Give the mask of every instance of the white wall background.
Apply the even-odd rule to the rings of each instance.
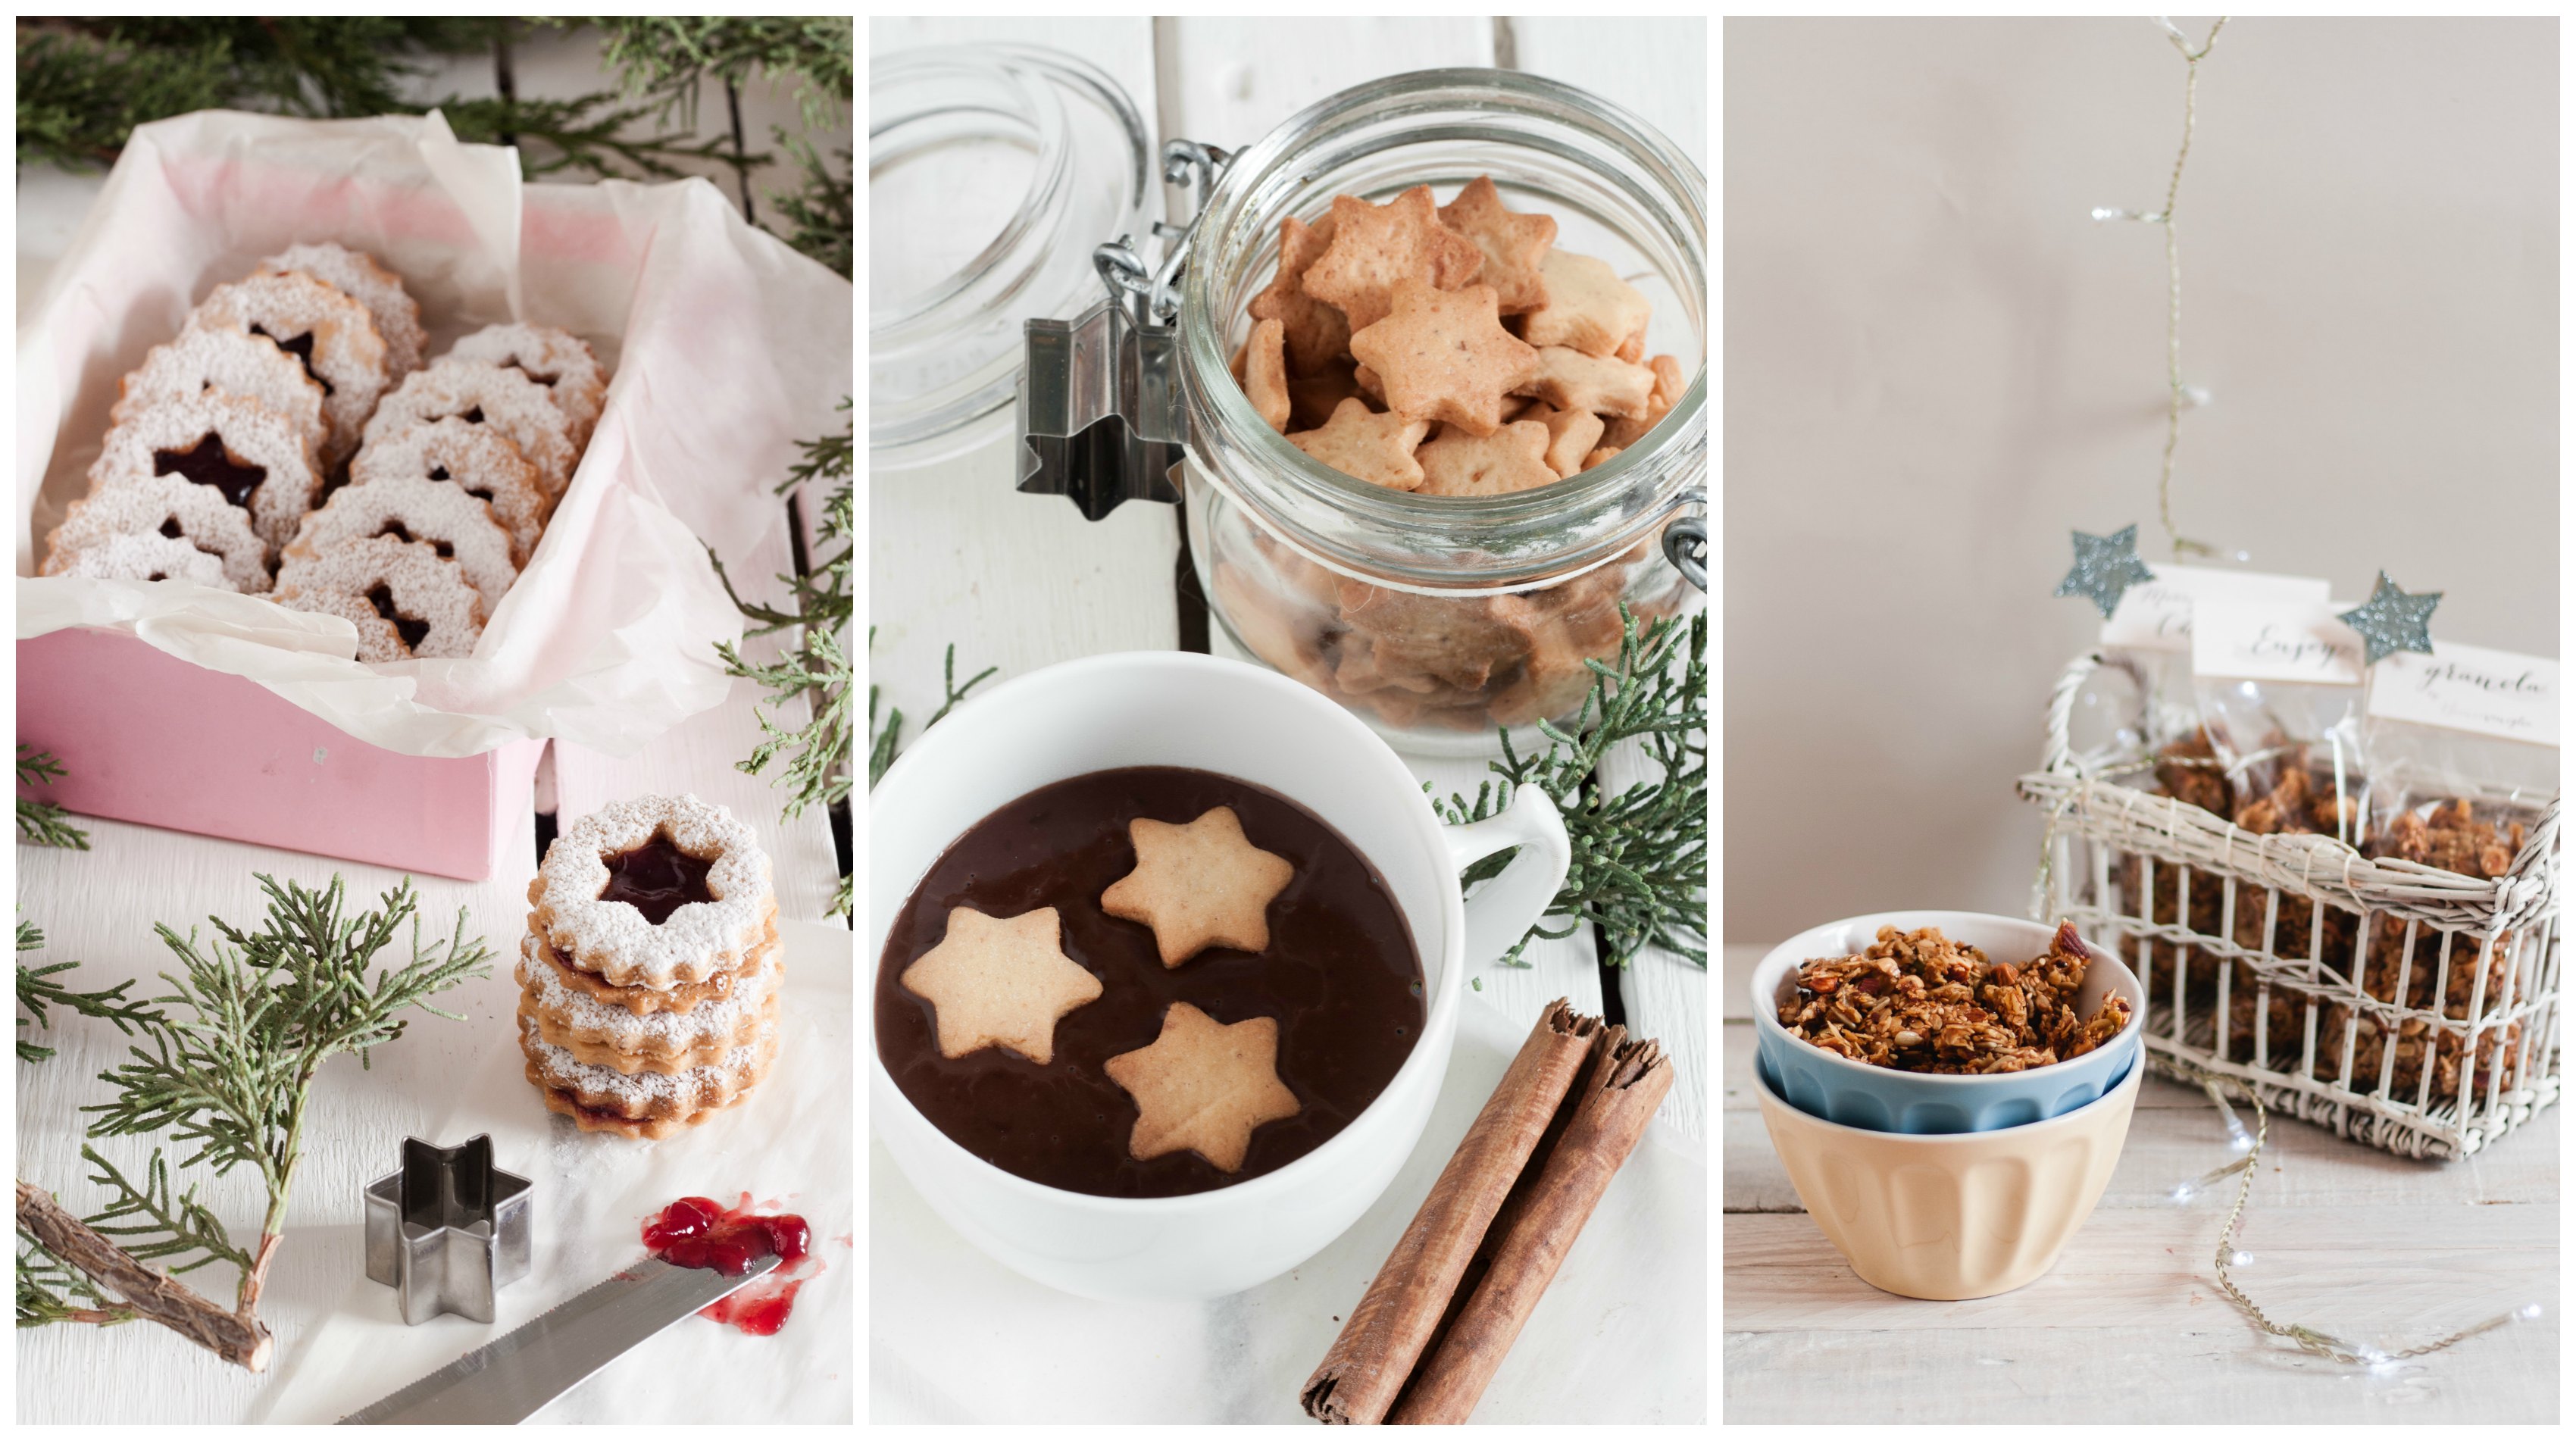
[[[2145,19],[1954,21],[1729,20],[1724,27],[1725,934],[1730,944],[1767,943],[1838,915],[1912,906],[2021,911],[2041,827],[2011,785],[2036,759],[2049,681],[2096,631],[2088,604],[2049,596],[2071,559],[2067,532],[2141,523],[2141,553],[2159,558],[2154,489],[2163,428],[2165,269],[2156,227],[2089,220],[2094,205],[2158,208],[2181,128],[2183,60]],[[2256,567],[2326,576],[2356,599],[2383,566],[2409,589],[2446,592],[2433,631],[2449,639],[2555,655],[2558,643],[2558,38],[2554,20],[2237,20],[2202,66],[2198,133],[2178,208],[2185,276],[2184,376],[2215,399],[2186,418],[2175,488],[2182,533],[2251,553]]]

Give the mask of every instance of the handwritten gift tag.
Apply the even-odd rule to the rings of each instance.
[[[2112,615],[2101,624],[2100,643],[2140,650],[2187,652],[2192,649],[2192,615],[2196,600],[2269,599],[2322,602],[2330,596],[2330,583],[2323,579],[2161,563],[2150,566],[2154,579],[2127,587]]]
[[[2559,738],[2559,670],[2558,661],[2435,640],[2433,655],[2402,651],[2384,658],[2375,669],[2367,711],[2372,717],[2445,727],[2496,737],[2556,746]]]
[[[2232,597],[2195,600],[2190,640],[2193,672],[2197,677],[2320,685],[2358,686],[2362,680],[2364,647],[2360,637],[2336,617],[2342,606],[2321,597],[2295,600]]]

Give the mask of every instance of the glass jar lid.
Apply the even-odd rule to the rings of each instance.
[[[869,132],[870,241],[870,439],[872,468],[927,465],[985,444],[1009,430],[1023,351],[1023,322],[1033,317],[1072,319],[1104,294],[1091,252],[1102,241],[1128,235],[1143,244],[1154,175],[1152,142],[1137,108],[1110,77],[1078,57],[1027,45],[917,47],[877,57],[871,64]]]

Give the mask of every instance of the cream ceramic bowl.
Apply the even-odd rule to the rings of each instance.
[[[1881,1290],[1919,1299],[1964,1300],[2010,1292],[2044,1275],[2095,1207],[2119,1158],[2145,1066],[2133,1064],[2124,1080],[2096,1101],[2054,1118],[1999,1130],[1914,1136],[1860,1129],[1813,1117],[1782,1100],[1766,1067],[1757,1063],[1757,1087],[1766,1128],[1806,1210],[1862,1279]]]

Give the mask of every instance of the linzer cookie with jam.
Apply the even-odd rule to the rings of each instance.
[[[570,1117],[581,1130],[659,1140],[736,1103],[754,1089],[776,1061],[783,976],[769,866],[748,825],[721,808],[684,795],[619,801],[573,824],[556,839],[530,888],[531,922],[517,970],[523,996],[516,1019],[528,1077],[550,1109]]]

